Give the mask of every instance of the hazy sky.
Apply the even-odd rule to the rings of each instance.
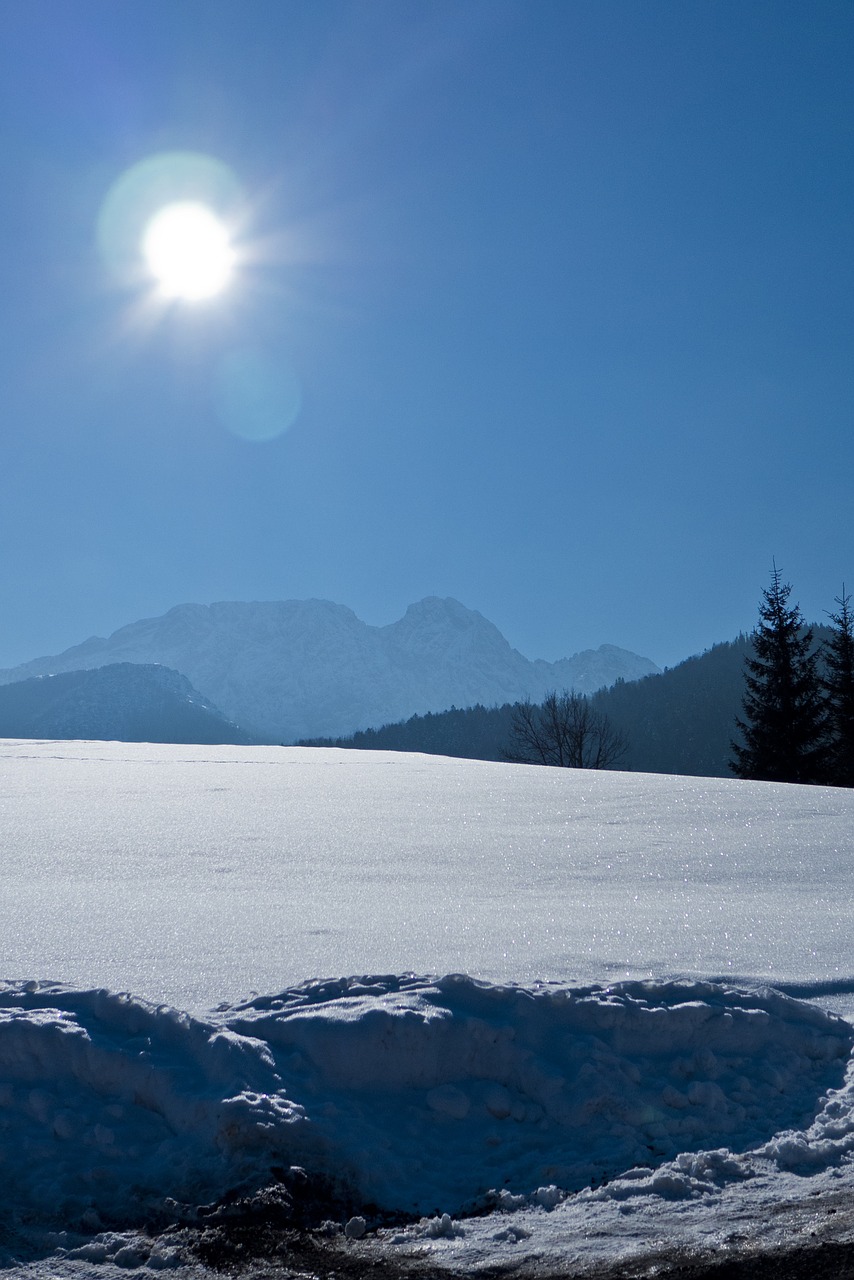
[[[0,369],[0,510],[1,666],[44,654],[186,601],[329,597],[372,623],[389,623],[424,594],[452,595],[491,618],[524,654],[552,658],[611,641],[668,664],[752,626],[774,555],[808,617],[819,618],[854,572],[852,393],[852,210],[854,191],[854,5],[848,0],[133,0],[0,0]],[[175,151],[199,152],[227,164],[240,186],[237,271],[232,286],[208,301],[154,306],[148,280],[121,275],[97,242],[106,196],[127,170],[149,157]],[[237,435],[241,410],[289,418],[288,429],[262,442]]]

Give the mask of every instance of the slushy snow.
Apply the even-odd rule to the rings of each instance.
[[[157,1214],[179,1217],[233,1192],[252,1193],[299,1165],[350,1206],[345,1238],[355,1246],[429,1253],[436,1265],[474,1266],[499,1250],[577,1252],[580,1222],[626,1242],[628,1215],[683,1231],[726,1201],[729,1219],[747,1205],[757,1222],[771,1199],[854,1182],[854,1041],[851,962],[854,794],[839,790],[729,781],[588,773],[377,753],[8,741],[0,746],[3,983],[0,987],[0,1149],[5,1230],[101,1229],[92,1240],[65,1245],[65,1259],[167,1266],[166,1255],[121,1233]],[[374,1234],[380,1211],[401,1216],[402,1226]]]

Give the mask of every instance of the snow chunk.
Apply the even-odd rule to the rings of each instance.
[[[550,1185],[537,1188],[532,1197],[532,1201],[539,1206],[548,1210],[552,1210],[565,1199],[565,1193],[555,1185]]]
[[[452,1239],[465,1234],[462,1227],[455,1223],[449,1214],[445,1213],[440,1216],[429,1219],[424,1224],[422,1233],[425,1237],[433,1239]]]

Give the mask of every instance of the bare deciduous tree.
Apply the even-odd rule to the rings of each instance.
[[[628,744],[624,734],[613,727],[606,716],[595,708],[585,696],[566,690],[559,694],[555,691],[548,693],[541,704],[534,704],[528,699],[518,704],[514,712],[511,728],[512,749],[505,753],[507,760],[571,768],[605,769],[611,767],[625,754]]]

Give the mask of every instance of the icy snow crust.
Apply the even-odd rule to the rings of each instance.
[[[7,984],[0,993],[0,1130],[8,1163],[5,1208],[26,1220],[77,1222],[93,1211],[103,1220],[130,1224],[175,1200],[193,1205],[276,1181],[276,1171],[296,1164],[328,1181],[350,1202],[405,1214],[458,1213],[492,1203],[542,1203],[572,1192],[637,1171],[607,1194],[628,1195],[661,1161],[678,1160],[653,1176],[653,1189],[681,1197],[705,1179],[745,1176],[731,1154],[759,1147],[781,1166],[827,1167],[854,1146],[851,1097],[840,1092],[854,1032],[849,1022],[772,991],[749,993],[698,982],[628,982],[609,987],[523,989],[490,985],[455,974],[438,980],[380,977],[308,984],[201,1019],[105,991],[79,992],[48,983]],[[724,1147],[710,1156],[680,1155]]]

